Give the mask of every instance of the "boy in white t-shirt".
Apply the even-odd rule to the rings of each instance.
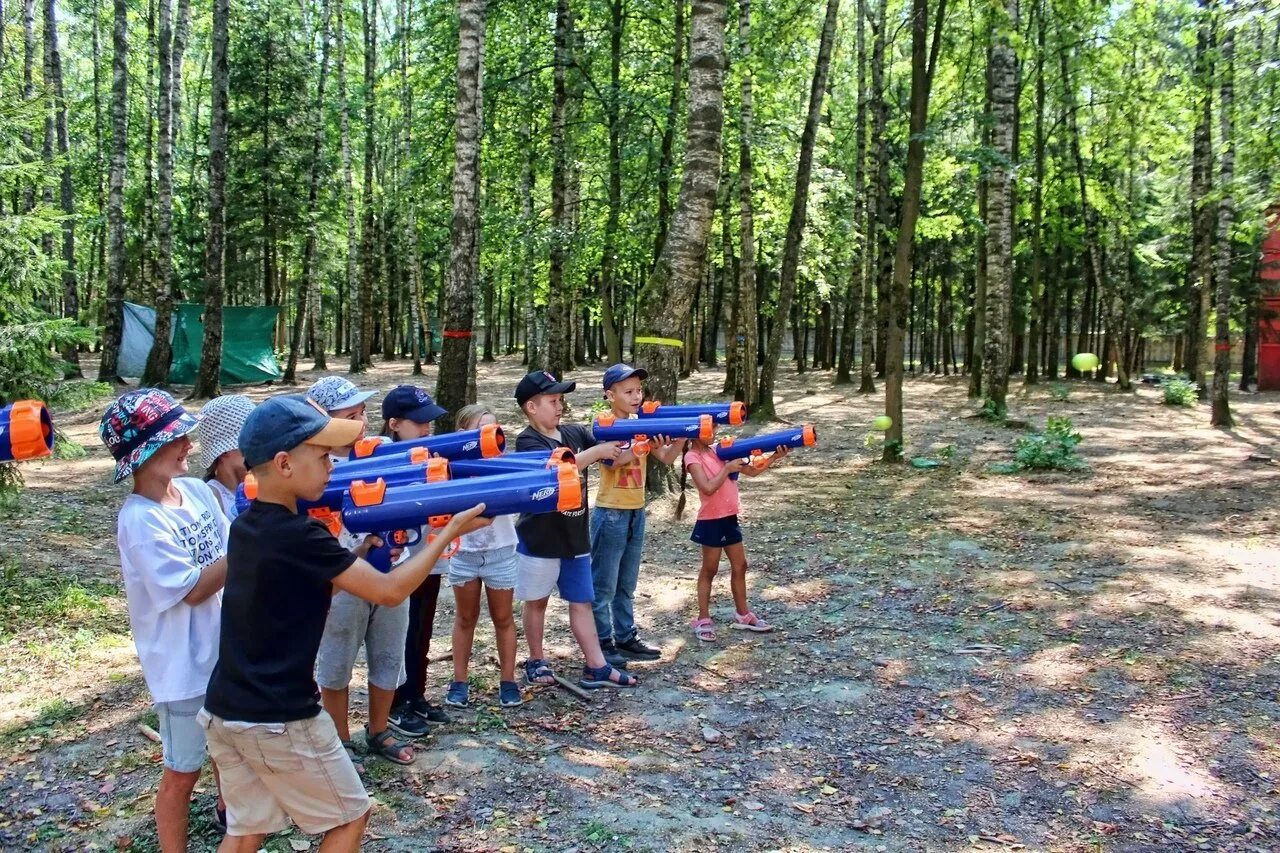
[[[155,813],[159,843],[162,851],[186,851],[190,799],[206,757],[206,737],[196,720],[219,651],[221,589],[226,579],[228,522],[212,492],[199,480],[185,476],[192,444],[188,435],[198,424],[168,393],[147,387],[124,394],[105,410],[98,433],[116,461],[115,482],[133,476],[133,489],[118,513],[117,535],[131,627],[144,678],[156,707],[162,744],[164,769],[156,797]],[[219,799],[219,818],[224,813]]]

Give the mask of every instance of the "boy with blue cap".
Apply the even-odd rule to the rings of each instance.
[[[613,666],[621,666],[629,660],[650,661],[660,658],[660,650],[646,644],[639,638],[634,619],[634,600],[646,529],[646,458],[628,449],[610,464],[601,467],[599,484],[590,521],[591,560],[594,591],[593,613],[602,651]],[[620,419],[636,417],[644,400],[643,380],[648,378],[647,370],[620,363],[607,368],[603,377],[603,392],[614,416]],[[680,445],[662,437],[654,437],[650,454],[668,466],[673,464],[680,452]]]
[[[340,545],[321,523],[296,510],[299,499],[315,500],[323,493],[332,470],[330,450],[352,444],[365,430],[361,422],[332,418],[313,401],[290,394],[265,401],[250,414],[240,435],[240,451],[258,482],[258,496],[231,526],[219,659],[211,677],[199,721],[207,732],[210,755],[220,768],[227,803],[228,833],[220,851],[257,851],[266,835],[284,829],[290,817],[304,834],[325,834],[322,850],[358,850],[371,803],[328,715],[321,706],[313,671],[334,588],[384,606],[395,607],[423,582],[451,539],[489,523],[479,517],[483,504],[453,517],[438,539],[385,574]]]

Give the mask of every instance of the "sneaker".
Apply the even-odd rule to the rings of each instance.
[[[735,613],[731,627],[735,629],[763,633],[770,632],[774,630],[773,626],[750,611],[745,614],[739,614]]]
[[[445,703],[451,706],[464,708],[468,706],[469,700],[469,684],[464,681],[451,681],[445,697]]]
[[[616,643],[616,647],[623,657],[632,660],[658,660],[661,656],[660,649],[647,645],[636,636],[627,641]]]
[[[427,734],[428,727],[425,721],[406,703],[393,707],[388,718],[388,725],[399,735],[410,738],[420,738]]]
[[[619,669],[624,669],[627,663],[627,658],[620,653],[613,642],[601,643],[601,649],[604,657],[609,666]]]
[[[424,698],[418,698],[411,703],[412,711],[426,723],[435,725],[451,723],[452,719],[441,706]]]
[[[226,834],[228,827],[226,810],[223,808],[219,808],[215,805],[213,810],[215,823],[222,834]]]
[[[517,683],[513,681],[500,681],[500,704],[504,707],[515,707],[521,705],[524,701],[521,692]]]

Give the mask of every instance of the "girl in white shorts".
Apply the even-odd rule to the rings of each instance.
[[[444,698],[447,705],[466,707],[469,701],[468,669],[479,612],[482,586],[488,602],[489,613],[494,625],[501,673],[499,700],[503,707],[519,706],[523,700],[515,675],[516,635],[513,614],[513,593],[516,580],[516,536],[514,514],[494,517],[490,526],[461,537],[459,549],[448,562],[448,581],[455,594],[456,614],[452,633],[453,679]],[[462,408],[456,415],[457,430],[470,430],[497,423],[495,415],[484,405],[474,404]]]

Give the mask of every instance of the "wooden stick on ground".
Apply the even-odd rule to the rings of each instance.
[[[574,683],[559,675],[555,675],[557,684],[564,689],[585,701],[591,701],[591,697],[589,693]]]

